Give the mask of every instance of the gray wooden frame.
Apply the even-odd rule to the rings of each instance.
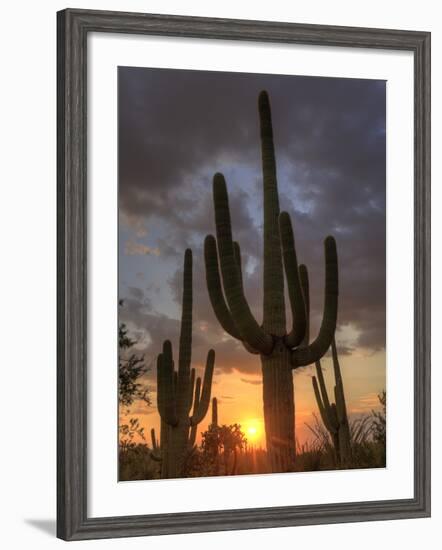
[[[57,399],[57,535],[66,540],[72,540],[303,525],[423,517],[430,516],[430,33],[423,32],[250,21],[67,9],[57,14],[58,124],[57,147],[58,257],[58,327],[57,350],[58,376]],[[305,44],[407,50],[414,53],[414,112],[415,142],[414,146],[415,296],[414,341],[415,345],[414,446],[414,498],[401,500],[330,504],[114,517],[87,518],[87,231],[86,214],[87,180],[86,145],[87,81],[87,37],[89,32],[103,32]]]

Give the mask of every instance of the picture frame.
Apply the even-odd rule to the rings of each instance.
[[[57,13],[57,227],[57,320],[57,536],[65,540],[75,540],[305,525],[428,517],[430,513],[430,33],[424,32],[285,23],[67,9]],[[414,450],[414,497],[405,499],[303,505],[103,517],[88,517],[87,410],[88,279],[87,260],[88,238],[87,207],[87,117],[88,37],[89,33],[108,33],[310,45],[407,51],[412,52],[414,61]]]

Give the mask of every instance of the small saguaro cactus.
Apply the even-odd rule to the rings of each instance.
[[[215,434],[216,441],[218,441],[219,434],[218,417],[218,402],[216,396],[212,400],[212,416],[211,423],[208,429]],[[219,468],[218,461],[219,450],[218,444],[215,444],[213,450],[215,461],[215,468],[217,472]]]
[[[190,369],[191,359],[192,333],[192,252],[188,248],[185,253],[184,267],[182,313],[179,347],[178,369],[175,371],[171,342],[167,339],[163,345],[163,350],[157,359],[157,396],[158,408],[162,423],[161,444],[162,465],[161,472],[161,478],[173,478],[180,477],[188,452],[195,444],[197,425],[205,418],[210,402],[215,355],[213,349],[208,352],[203,382],[199,378],[195,379],[195,369]]]
[[[211,303],[220,324],[229,335],[241,341],[248,351],[260,355],[262,364],[264,413],[267,451],[272,472],[292,471],[294,465],[295,453],[295,438],[293,370],[313,363],[321,358],[329,347],[335,331],[338,299],[338,269],[335,239],[330,236],[325,239],[325,262],[326,266],[324,311],[321,326],[317,337],[310,345],[306,339],[306,300],[302,287],[302,266],[298,266],[291,220],[287,212],[280,212],[270,104],[267,92],[260,92],[259,107],[263,177],[264,232],[263,291],[263,320],[261,325],[254,317],[244,294],[241,265],[241,256],[239,244],[233,240],[227,189],[223,175],[219,173],[214,176],[213,189],[216,236],[208,235],[205,241],[206,279]],[[284,270],[292,314],[292,327],[287,331],[284,293]]]
[[[211,426],[217,427],[218,425],[218,405],[217,398],[215,397],[213,397],[212,402],[212,417]]]
[[[157,440],[154,427],[151,430],[151,443],[152,449],[150,453],[151,458],[155,461],[160,462],[161,462],[162,458],[161,457],[161,451],[160,444]]]
[[[320,361],[316,361],[316,367],[317,377],[312,378],[313,387],[318,407],[321,418],[332,439],[335,450],[337,464],[344,466],[349,466],[351,462],[351,439],[346,407],[343,384],[336,347],[335,339],[333,337],[332,344],[332,353],[335,383],[334,389],[335,399],[335,403],[330,403],[325,383]]]

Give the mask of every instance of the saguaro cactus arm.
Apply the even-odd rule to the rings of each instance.
[[[234,248],[235,259],[239,274],[242,292],[244,292],[243,279],[242,275],[242,271],[241,252],[239,243],[235,241],[233,244]],[[246,350],[253,354],[259,354],[260,352],[251,346],[245,341],[241,340],[242,343]]]
[[[322,399],[324,406],[327,411],[327,413],[330,408],[330,400],[329,400],[322,369],[320,361],[315,362],[317,376],[318,378],[319,386],[321,393]]]
[[[339,427],[336,416],[334,412],[333,407],[330,403],[324,379],[322,368],[320,362],[316,361],[316,368],[317,378],[319,382],[319,388],[315,377],[313,377],[313,386],[320,414],[324,424],[329,432],[333,433],[337,433]]]
[[[162,459],[160,449],[159,443],[157,442],[155,434],[155,430],[153,427],[151,430],[151,440],[152,450],[150,454],[151,457],[154,461],[161,462]]]
[[[242,339],[253,348],[265,354],[270,353],[273,347],[273,338],[260,327],[251,312],[243,292],[240,273],[236,262],[231,230],[231,224],[227,190],[224,178],[221,174],[215,174],[213,187],[215,210],[215,217],[217,240],[224,290],[231,315]]]
[[[334,388],[334,391],[336,406],[337,415],[339,423],[342,423],[346,421],[346,411],[344,399],[344,395],[342,389],[339,389],[339,387],[337,384]]]
[[[242,271],[241,250],[238,242],[234,240],[233,244],[235,261],[237,266],[239,277],[241,288],[243,290],[244,290],[242,273]]]
[[[323,316],[321,326],[317,337],[312,343],[305,347],[299,347],[292,352],[292,366],[294,369],[314,363],[324,355],[329,347],[333,339],[336,327],[338,299],[338,270],[336,244],[334,238],[330,236],[325,239],[324,245],[325,249],[325,295]]]
[[[304,302],[305,308],[306,325],[304,338],[300,345],[303,346],[308,346],[309,342],[310,334],[310,306],[309,283],[308,272],[307,268],[303,263],[299,267],[299,273]]]
[[[339,361],[337,351],[335,337],[333,337],[332,342],[331,348],[332,350],[332,357],[334,372],[335,380],[337,385],[342,385],[342,378]]]
[[[197,431],[198,426],[196,423],[195,425],[191,427],[189,435],[188,444],[188,448],[192,449],[195,445],[196,441]]]
[[[159,447],[156,439],[155,430],[153,427],[151,430],[151,442],[153,451],[157,452],[158,450],[159,452]]]
[[[201,386],[201,379],[199,376],[196,380],[194,395],[193,404],[193,415],[195,415],[199,407],[200,400]],[[189,437],[189,446],[192,447],[195,445],[197,433],[197,424],[191,424],[190,432]]]
[[[307,322],[306,315],[306,311],[298,266],[295,244],[292,226],[289,214],[286,212],[282,212],[279,217],[279,223],[284,265],[292,314],[292,328],[290,332],[286,337],[286,342],[289,347],[296,347],[301,344],[305,336]]]
[[[323,423],[328,431],[332,431],[332,428],[329,422],[329,418],[325,410],[325,409],[320,392],[318,385],[317,380],[315,376],[313,376],[312,380],[314,392],[320,415]]]
[[[196,380],[194,397],[193,414],[196,414],[197,410],[198,410],[200,401],[201,393],[201,379],[199,376]]]
[[[204,418],[207,412],[210,402],[212,381],[213,375],[215,356],[214,350],[210,350],[208,353],[201,394],[197,409],[194,413],[190,419],[191,426],[200,423]]]
[[[192,402],[193,404],[194,400],[195,381],[196,375],[195,370],[196,369],[192,368],[190,374],[190,381],[188,385],[188,392],[187,401],[186,414],[189,415],[192,407]]]
[[[339,422],[344,423],[348,422],[344,391],[342,377],[337,352],[335,339],[333,337],[332,346],[332,354],[335,382],[336,384],[334,389],[335,395],[337,413]]]
[[[241,340],[241,336],[233,320],[232,316],[224,298],[219,270],[216,240],[211,234],[205,238],[204,249],[206,272],[206,280],[210,301],[216,316],[223,329],[234,338]]]
[[[204,245],[204,251],[206,271],[206,280],[210,301],[217,318],[224,331],[233,337],[241,341],[244,346],[250,353],[259,354],[259,350],[255,349],[246,342],[242,340],[241,336],[224,298],[219,270],[216,240],[212,235],[206,237]],[[235,259],[239,272],[241,287],[243,292],[243,284],[241,266],[241,257],[239,244],[234,241],[234,247]]]

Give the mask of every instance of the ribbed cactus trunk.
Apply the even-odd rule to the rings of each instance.
[[[172,432],[172,436],[165,449],[162,462],[161,478],[165,479],[182,477],[183,466],[188,452],[188,441],[190,425],[189,423],[182,422],[181,424],[173,427],[169,427],[169,432]]]
[[[273,472],[283,472],[292,470],[295,458],[295,431],[294,390],[292,372],[290,365],[289,350],[283,345],[276,345],[275,350],[271,355],[262,357],[263,391],[264,416],[268,457]]]
[[[272,471],[281,472],[293,470],[295,455],[295,412],[292,370],[315,362],[327,351],[336,327],[338,288],[338,278],[336,245],[333,237],[326,237],[325,244],[326,274],[324,312],[319,334],[314,342],[308,343],[306,316],[306,294],[301,274],[307,269],[298,265],[291,221],[287,212],[280,212],[270,102],[266,92],[261,92],[259,99],[260,130],[263,178],[264,230],[263,263],[263,321],[261,326],[255,319],[245,298],[242,277],[240,246],[233,240],[226,183],[222,174],[215,174],[213,187],[215,214],[216,238],[210,235],[206,237],[205,248],[206,280],[212,306],[223,329],[233,337],[241,341],[248,351],[260,355],[262,365],[264,414],[267,450]],[[287,333],[284,294],[284,272],[287,283],[292,315],[292,329]]]

